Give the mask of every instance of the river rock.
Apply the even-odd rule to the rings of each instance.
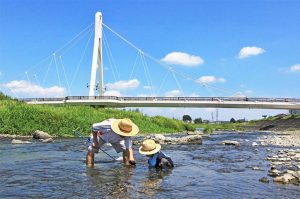
[[[52,136],[47,133],[42,131],[36,130],[33,135],[33,138],[38,139],[45,139],[52,138]]]
[[[280,171],[276,169],[271,169],[270,171],[269,169],[269,174],[268,175],[272,177],[275,177],[280,175]]]
[[[169,137],[159,134],[154,134],[144,137],[147,139],[152,139],[156,142],[160,144],[166,144],[164,143],[171,144],[202,144],[202,136],[200,135],[190,135],[182,137],[177,137],[179,138],[173,137]]]
[[[14,139],[10,142],[13,144],[28,144],[32,143],[32,142],[21,140]]]
[[[259,179],[259,181],[265,183],[269,183],[269,179],[267,177],[263,177]]]
[[[49,139],[42,139],[42,143],[49,143],[53,142],[53,139],[51,138],[47,138]]]
[[[198,135],[190,135],[188,136],[187,136],[179,138],[175,138],[171,139],[171,144],[202,144],[202,136]]]
[[[296,178],[291,174],[287,174],[289,173],[285,174],[281,176],[275,177],[273,180],[274,182],[286,184],[294,180]]]
[[[240,143],[237,141],[225,140],[224,142],[223,140],[221,144],[228,145],[240,146]]]

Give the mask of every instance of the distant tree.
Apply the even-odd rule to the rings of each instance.
[[[265,120],[267,117],[267,115],[262,115],[262,116]]]
[[[197,124],[201,124],[202,122],[202,118],[196,118],[195,120],[194,118],[194,123]]]
[[[230,121],[231,123],[235,123],[237,121],[233,118],[231,118]]]
[[[191,122],[192,120],[192,118],[188,115],[183,115],[182,121],[183,120],[185,122]]]

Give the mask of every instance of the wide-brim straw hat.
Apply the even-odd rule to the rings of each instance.
[[[151,155],[156,153],[161,150],[161,145],[154,142],[156,141],[149,139],[142,141],[142,144],[139,149],[139,153],[146,155]]]
[[[136,135],[139,131],[139,130],[138,126],[133,123],[130,119],[126,118],[122,119],[117,119],[112,123],[111,127],[113,131],[119,135],[124,136],[132,136]]]

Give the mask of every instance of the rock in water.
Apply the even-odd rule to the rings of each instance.
[[[45,139],[52,138],[52,136],[51,136],[47,133],[42,131],[36,130],[33,135],[33,138],[38,139]]]
[[[269,179],[266,177],[261,177],[263,178],[259,179],[259,181],[265,183],[269,183]]]
[[[226,140],[222,142],[222,144],[227,145],[233,145],[238,146],[241,144],[237,141]]]
[[[21,140],[13,139],[11,143],[14,144],[28,144],[33,142],[25,141]]]
[[[51,138],[47,138],[49,139],[44,139],[43,138],[42,143],[49,143],[53,142],[53,139]]]

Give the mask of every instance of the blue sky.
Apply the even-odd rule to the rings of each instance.
[[[174,77],[171,72],[146,57],[138,56],[138,52],[129,46],[104,27],[105,46],[104,53],[104,80],[108,94],[116,94],[124,96],[142,96],[146,95],[167,96],[230,96],[269,97],[300,97],[300,1],[201,1],[193,0],[177,1],[173,0],[159,1],[119,1],[63,0],[42,1],[36,0],[0,0],[0,89],[7,94],[17,97],[32,97],[70,95],[88,95],[87,85],[90,77],[93,42],[93,28],[94,16],[97,11],[102,12],[104,23],[145,52],[169,66],[179,74],[184,74],[192,80],[187,80],[178,75]],[[215,109],[141,109],[148,114],[161,114],[173,117],[178,117],[187,112],[196,117],[210,118]],[[220,120],[232,117],[260,118],[262,114],[275,114],[284,111],[223,109],[219,111]],[[91,27],[70,43],[67,43],[87,26]],[[113,57],[108,57],[108,47]],[[215,86],[219,89],[210,89]]]

